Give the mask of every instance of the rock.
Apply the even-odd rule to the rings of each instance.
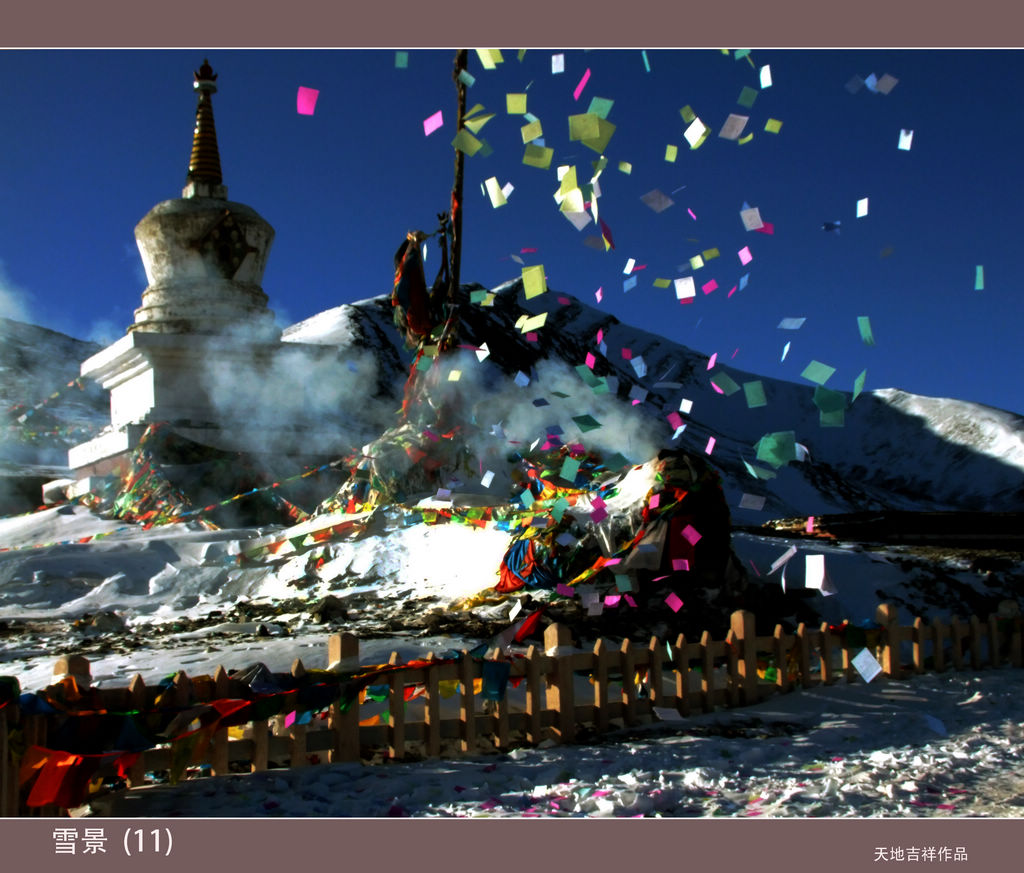
[[[334,595],[327,595],[317,603],[310,612],[311,619],[318,623],[323,624],[335,621],[346,621],[349,617],[348,612],[342,600]]]

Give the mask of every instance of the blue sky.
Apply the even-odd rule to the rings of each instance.
[[[491,71],[470,53],[468,101],[496,114],[479,132],[494,152],[467,158],[462,280],[492,286],[519,275],[522,265],[542,264],[552,287],[748,372],[795,381],[813,359],[837,369],[827,386],[847,391],[864,368],[867,389],[887,387],[981,402],[1024,413],[1019,347],[1023,308],[1017,282],[1022,118],[1018,108],[1024,80],[1020,51],[756,49],[739,60],[718,50],[650,50],[626,50],[531,49],[520,59],[514,49]],[[146,283],[132,234],[135,225],[157,201],[179,196],[187,168],[195,103],[190,80],[206,54],[219,77],[214,107],[224,175],[231,199],[255,207],[277,230],[263,285],[282,324],[390,289],[393,252],[408,229],[433,230],[452,184],[455,101],[451,51],[409,50],[408,67],[396,68],[395,50],[200,50],[20,50],[0,52],[0,73],[11,86],[0,93],[6,135],[0,141],[0,308],[7,314],[85,338],[112,341],[130,324]],[[569,138],[568,116],[587,112],[594,97],[613,101],[598,206],[614,237],[614,250],[593,249],[594,224],[579,231],[557,210],[557,166],[572,165],[585,182],[599,153]],[[506,113],[506,93],[524,93],[554,158],[548,170],[523,165],[522,115]],[[698,299],[684,307],[654,280],[694,276]],[[712,133],[696,151],[684,139],[683,106],[690,106]],[[847,90],[849,80],[874,74],[899,80],[888,94]],[[716,136],[729,113],[749,115],[744,145]],[[480,187],[490,176],[514,187],[505,205],[495,209]],[[746,231],[739,216],[744,203],[757,207],[774,234]],[[314,115],[295,112],[299,85],[320,91]],[[640,197],[658,188],[675,204],[656,213]],[[862,343],[857,316],[869,316],[876,345]],[[721,254],[694,271],[689,258],[716,247]],[[422,122],[440,109],[444,126],[426,137]],[[737,104],[744,86],[758,92],[750,109]],[[777,328],[783,318],[806,318],[798,331]],[[635,260],[635,287],[624,291],[628,259]],[[902,129],[914,131],[910,150],[897,148]],[[554,54],[564,54],[564,73],[551,72]],[[769,118],[783,122],[777,134],[764,131]],[[591,73],[577,101],[573,93],[588,69]],[[742,266],[737,253],[746,246],[753,260]],[[674,163],[664,159],[669,144],[679,147]],[[860,199],[868,198],[867,216],[855,215]],[[428,274],[437,269],[436,249],[428,255]],[[837,220],[841,232],[825,232],[822,223]],[[706,295],[699,289],[713,279],[719,288]],[[975,290],[978,265],[983,267],[983,289]],[[765,64],[773,84],[759,87]]]

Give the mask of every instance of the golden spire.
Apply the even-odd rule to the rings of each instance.
[[[205,58],[204,63],[195,74],[194,88],[199,93],[192,147],[187,179],[188,183],[200,183],[213,187],[222,185],[222,176],[213,115],[211,96],[217,89],[215,83],[217,77]]]

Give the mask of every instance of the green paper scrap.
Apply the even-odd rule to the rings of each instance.
[[[484,289],[480,289],[471,291],[470,298],[470,303],[482,303],[485,299],[487,297],[488,291]]]
[[[408,51],[395,51],[395,68],[402,69],[406,69],[408,66]]]
[[[616,453],[604,460],[604,465],[610,470],[619,470],[631,464],[630,460],[617,451]]]
[[[473,156],[483,148],[483,143],[467,130],[463,127],[457,133],[451,144],[455,148],[468,156]]]
[[[847,401],[846,396],[843,392],[825,388],[821,386],[817,386],[814,390],[813,401],[822,414],[831,414],[845,410],[847,406]]]
[[[618,164],[618,169],[625,174],[631,174],[632,168],[631,163],[624,161],[620,161]]]
[[[522,62],[528,50],[524,48],[522,48],[517,51],[517,61]]]
[[[529,509],[534,503],[535,499],[531,491],[527,488],[520,494],[520,502],[525,509]]]
[[[464,126],[474,134],[478,133],[486,123],[495,117],[495,113],[488,113],[483,115],[479,115],[464,121]]]
[[[593,388],[595,386],[600,385],[600,379],[584,364],[580,364],[575,367],[576,371],[587,385]]]
[[[868,316],[857,317],[858,326],[862,341],[867,345],[871,346],[875,346],[875,340],[873,336],[869,318]]]
[[[858,396],[862,393],[866,378],[866,369],[859,374],[854,383],[854,391],[851,403],[856,400]]]
[[[457,80],[468,87],[472,87],[475,82],[475,77],[466,70],[460,70]]]
[[[551,506],[551,514],[556,522],[561,522],[564,513],[570,505],[567,499],[563,496],[559,496]]]
[[[751,49],[743,49],[741,50],[734,50],[734,60],[739,60],[744,58],[750,55]]]
[[[590,162],[595,174],[592,181],[600,175],[608,165],[608,159],[602,156],[598,160]]]
[[[720,252],[718,248],[711,248],[702,252],[702,256],[705,262],[709,261],[720,256]]]
[[[631,592],[633,588],[631,580],[628,576],[619,574],[613,574],[617,590],[624,593]]]
[[[532,144],[527,144],[522,162],[525,165],[536,167],[545,170],[549,168],[553,157],[553,149]]]
[[[770,433],[763,436],[755,446],[757,459],[769,464],[774,467],[779,468],[791,461],[796,461],[795,432],[791,431]]]
[[[577,425],[583,433],[600,428],[603,425],[587,413],[586,415],[577,416],[573,416],[572,419]]]
[[[659,288],[666,288],[670,287],[672,283],[671,280],[663,278],[656,278],[653,283],[654,287]]]
[[[748,382],[742,383],[748,408],[755,408],[767,406],[767,402],[763,384],[760,380]]]
[[[529,143],[534,140],[540,138],[543,134],[541,122],[537,120],[521,127],[521,134],[523,143]]]
[[[614,101],[610,99],[599,97],[592,97],[590,104],[587,110],[588,114],[594,114],[602,118],[606,119],[613,105]]]
[[[831,412],[820,411],[819,416],[819,426],[824,427],[844,427],[845,423],[845,411],[842,409]]]
[[[530,299],[540,295],[547,291],[546,283],[544,275],[544,269],[542,265],[536,265],[522,268],[522,277],[525,295],[526,299]]]
[[[574,481],[579,470],[580,462],[577,460],[567,456],[564,461],[559,475],[563,479],[570,482]]]
[[[687,124],[691,124],[697,117],[691,106],[687,105],[680,110],[680,113],[683,119]]]
[[[591,386],[594,394],[605,394],[610,393],[610,388],[607,381],[607,377],[597,377],[596,383]]]
[[[800,376],[819,385],[824,385],[835,372],[835,368],[829,366],[814,360],[804,369]]]
[[[481,140],[481,148],[479,152],[481,157],[485,158],[493,154],[493,147],[485,140]]]
[[[527,93],[506,93],[506,110],[507,114],[515,114],[522,115],[526,113],[527,109]]]
[[[738,104],[748,109],[753,107],[758,95],[758,90],[748,86],[744,86],[737,101]]]
[[[976,265],[976,274],[974,290],[984,290],[984,278],[983,265]]]
[[[665,160],[669,162],[676,162],[678,151],[678,146],[670,144],[666,146],[665,156]]]
[[[783,122],[776,119],[770,118],[766,123],[764,130],[770,133],[776,134],[780,132]]]
[[[434,358],[427,355],[422,355],[416,363],[417,370],[421,371],[425,371],[430,369],[434,362]]]
[[[730,396],[740,390],[740,386],[724,371],[718,371],[713,373],[710,380],[712,384],[716,385],[726,396]]]
[[[771,479],[776,477],[776,473],[759,467],[755,467],[748,463],[744,458],[743,462],[749,474],[754,478],[764,480]]]
[[[641,52],[646,72],[649,73],[651,72],[651,69],[646,50],[642,50]]]

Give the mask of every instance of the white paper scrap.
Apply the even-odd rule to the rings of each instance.
[[[868,649],[864,648],[851,660],[851,664],[855,667],[865,682],[869,683],[882,672],[881,666]]]

